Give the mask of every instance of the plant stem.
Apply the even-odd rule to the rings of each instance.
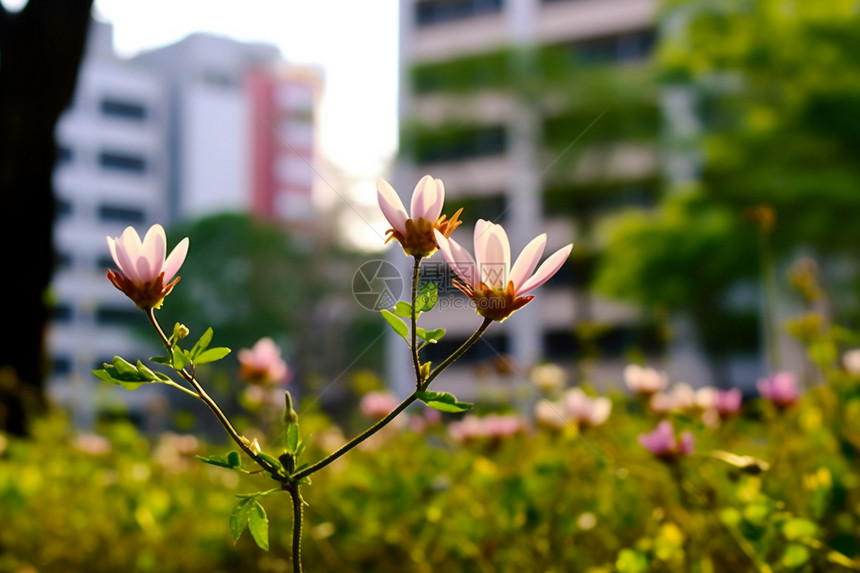
[[[204,402],[214,414],[234,442],[253,460],[263,469],[277,478],[279,477],[251,448],[247,440],[240,435],[217,404],[205,391],[193,375],[184,369],[177,371],[193,388],[198,398]],[[170,342],[155,318],[153,309],[146,309],[146,313],[152,325],[158,334],[168,354],[171,354]]]
[[[426,380],[422,382],[420,386],[393,410],[387,415],[341,447],[321,460],[299,472],[295,473],[291,477],[293,481],[297,481],[316,472],[330,464],[377,432],[389,423],[399,414],[418,399],[418,393],[427,389],[432,381],[444,370],[471,348],[483,334],[493,320],[485,318],[479,328],[451,355],[429,374]]]
[[[420,388],[422,383],[421,369],[417,343],[417,313],[415,307],[418,289],[419,275],[420,271],[421,257],[415,256],[412,276],[411,295],[411,350],[416,379],[416,388]]]
[[[293,573],[302,573],[301,554],[302,525],[303,519],[303,501],[300,491],[300,486],[297,484],[291,484],[285,489],[290,493],[293,506],[292,552],[293,568]]]

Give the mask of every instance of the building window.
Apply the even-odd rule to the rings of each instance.
[[[113,222],[125,224],[136,224],[143,223],[145,218],[144,210],[138,208],[115,205],[100,205],[98,211],[99,220],[106,222]]]
[[[73,262],[73,258],[71,254],[67,252],[57,252],[55,255],[55,266],[58,270],[67,269],[71,267]]]
[[[66,323],[71,322],[73,315],[73,311],[71,305],[64,303],[60,303],[51,308],[51,321],[59,323]]]
[[[503,154],[507,147],[507,132],[504,126],[491,126],[475,128],[459,128],[448,130],[443,133],[436,133],[429,131],[416,134],[413,142],[414,146],[415,159],[420,163],[454,162],[495,155]]]
[[[641,31],[591,39],[577,42],[571,46],[575,61],[581,64],[591,64],[616,63],[639,60],[646,58],[650,55],[654,46],[656,37],[654,30],[643,30]]]
[[[469,18],[487,14],[500,12],[503,8],[504,0],[422,0],[415,5],[415,24],[420,27]]]
[[[72,362],[70,358],[65,356],[55,356],[52,361],[52,372],[54,376],[64,376],[70,374],[72,370]]]
[[[101,112],[104,116],[128,120],[139,121],[145,121],[147,118],[147,109],[143,104],[132,101],[127,101],[116,99],[107,98],[100,101],[100,106]]]
[[[130,325],[136,325],[140,323],[140,317],[138,311],[124,308],[99,308],[96,312],[96,323],[102,325],[119,325],[123,326]]]
[[[63,199],[56,199],[56,217],[63,217],[70,216],[73,212],[73,205],[70,201]]]
[[[74,154],[73,150],[69,147],[64,145],[60,145],[57,147],[56,158],[56,164],[59,165],[65,164],[71,162],[74,158]]]
[[[109,151],[104,151],[99,154],[99,164],[105,169],[130,173],[140,174],[145,172],[147,168],[147,163],[145,158],[138,155]]]

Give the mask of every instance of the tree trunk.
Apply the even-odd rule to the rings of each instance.
[[[72,98],[88,29],[92,0],[32,0],[18,13],[7,12],[0,3],[0,212],[4,220],[0,227],[0,243],[3,247],[4,269],[0,284],[0,299],[5,307],[0,355],[0,429],[19,435],[26,433],[30,416],[44,407],[44,382],[45,370],[44,335],[49,315],[46,300],[53,264],[52,230],[55,211],[52,177],[56,153],[54,132],[57,120]]]

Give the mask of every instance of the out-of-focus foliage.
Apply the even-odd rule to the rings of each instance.
[[[448,567],[467,572],[574,571],[598,572],[777,571],[860,571],[856,541],[860,531],[860,374],[851,374],[837,363],[848,332],[803,318],[792,326],[815,361],[817,375],[799,403],[781,410],[761,399],[747,400],[740,415],[713,426],[702,423],[695,412],[670,416],[677,430],[695,434],[695,455],[662,462],[636,443],[637,435],[652,431],[660,418],[636,398],[615,393],[611,417],[603,425],[585,430],[534,428],[497,438],[458,443],[447,433],[446,424],[428,421],[420,411],[379,433],[357,450],[313,476],[313,485],[306,488],[305,569],[311,571],[434,571]],[[43,419],[32,440],[0,439],[0,571],[80,572],[257,570],[288,571],[291,508],[287,494],[272,494],[261,500],[270,520],[271,551],[261,552],[246,532],[234,546],[227,525],[237,494],[270,489],[272,481],[201,463],[193,455],[223,455],[231,446],[202,444],[192,437],[167,434],[148,439],[123,422],[102,426],[99,436],[75,436],[61,419]],[[314,460],[344,443],[344,432],[305,404],[300,433],[310,438],[303,459]],[[265,450],[277,455],[284,446],[276,426],[266,438],[243,424],[242,433],[259,438]],[[820,348],[834,348],[825,358]]]
[[[750,275],[758,247],[745,219],[754,207],[765,204],[775,212],[775,221],[768,238],[776,255],[792,254],[804,247],[823,256],[856,254],[856,233],[851,222],[860,216],[860,163],[856,159],[857,139],[860,134],[860,20],[855,3],[845,0],[814,2],[771,0],[710,2],[698,0],[665,1],[658,59],[665,86],[686,89],[696,103],[692,111],[700,130],[677,145],[702,152],[702,170],[697,194],[690,200],[667,195],[654,217],[624,215],[619,218],[598,283],[607,294],[676,306],[694,307],[704,292],[717,300],[734,279]],[[653,278],[660,275],[663,285],[653,288]],[[685,203],[697,205],[695,210],[677,208]],[[637,239],[645,239],[645,246],[636,249]],[[673,229],[668,228],[669,219],[677,221]]]

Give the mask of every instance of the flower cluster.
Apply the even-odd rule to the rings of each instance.
[[[263,386],[271,386],[287,382],[290,374],[287,364],[282,358],[280,349],[271,338],[265,337],[258,340],[252,348],[239,350],[238,357],[240,364],[240,377],[247,382]]]
[[[438,248],[459,278],[454,284],[474,302],[478,314],[485,318],[501,322],[535,297],[525,294],[545,283],[561,268],[571,252],[572,244],[568,244],[551,255],[542,265],[538,267],[547,239],[545,234],[536,237],[523,250],[512,266],[510,243],[503,226],[479,219],[474,230],[475,257],[449,236],[460,224],[460,209],[450,220],[441,214],[444,200],[444,187],[441,181],[427,175],[420,180],[412,195],[410,218],[393,188],[381,178],[377,186],[379,206],[392,228],[387,232],[401,244],[405,253],[418,259],[432,255]]]
[[[574,426],[580,429],[587,427],[601,425],[607,420],[611,412],[612,404],[607,397],[590,397],[580,388],[572,388],[566,392],[560,401],[552,402],[541,400],[535,405],[535,417],[538,424],[545,427],[555,429],[562,429],[568,426]]]
[[[671,422],[665,420],[660,422],[655,430],[648,434],[642,434],[638,436],[638,440],[641,445],[663,461],[671,461],[676,459],[680,456],[688,456],[693,453],[694,445],[694,436],[689,432],[683,432],[677,439]]]

